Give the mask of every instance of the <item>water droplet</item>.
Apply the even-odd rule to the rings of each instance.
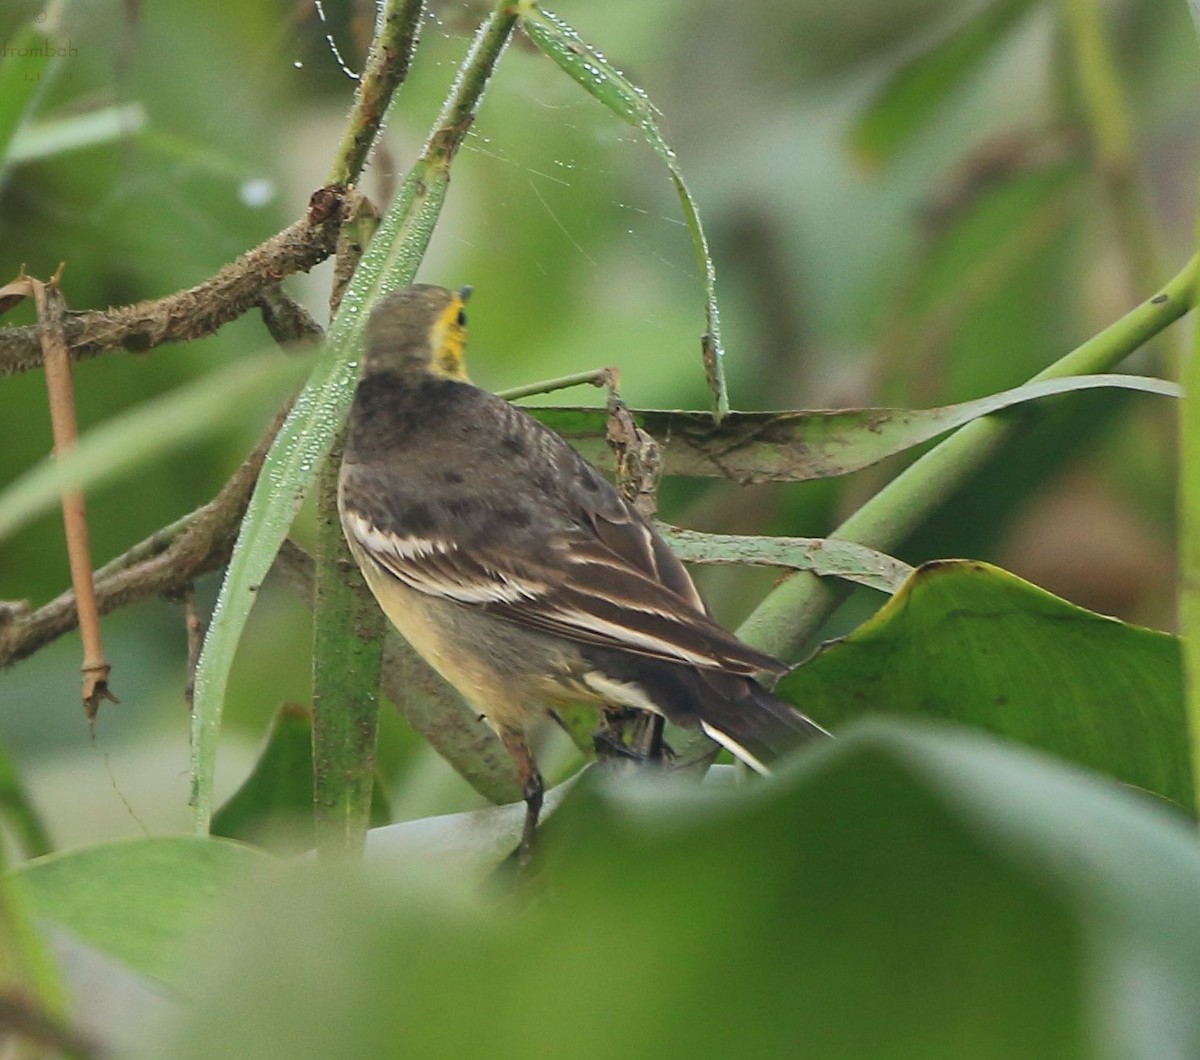
[[[256,208],[265,206],[275,198],[277,191],[276,183],[268,178],[252,178],[243,182],[239,189],[239,197],[245,205]]]

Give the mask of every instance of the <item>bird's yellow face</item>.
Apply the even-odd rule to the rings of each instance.
[[[471,290],[468,286],[453,294],[448,304],[435,320],[430,335],[431,356],[430,369],[436,376],[468,382],[463,356],[466,340],[466,323],[465,304]]]

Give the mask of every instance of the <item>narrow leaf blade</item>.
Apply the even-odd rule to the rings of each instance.
[[[798,481],[835,476],[861,469],[981,418],[1025,403],[1079,391],[1112,387],[1172,397],[1182,394],[1177,384],[1151,378],[1119,374],[1105,374],[1041,379],[972,401],[928,410],[870,409],[768,413],[733,413],[718,426],[703,412],[636,410],[637,424],[662,441],[667,472],[676,476],[727,477],[743,482]],[[599,462],[608,455],[605,433],[607,419],[603,409],[531,408],[530,413],[577,446],[587,456]]]
[[[713,396],[713,418],[719,422],[729,411],[715,282],[715,267],[695,201],[683,178],[675,153],[663,136],[657,124],[657,112],[645,92],[612,65],[602,53],[585,43],[575,30],[558,17],[542,9],[529,0],[518,3],[523,28],[532,42],[587,91],[620,118],[638,129],[665,164],[678,194],[703,280],[706,302],[706,332],[702,339],[702,354],[707,380]]]

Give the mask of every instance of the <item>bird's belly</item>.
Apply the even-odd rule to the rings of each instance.
[[[544,699],[531,685],[519,665],[507,665],[485,649],[496,642],[496,630],[487,628],[499,622],[463,605],[437,599],[403,585],[368,559],[363,566],[369,587],[390,622],[420,656],[464,697],[471,707],[486,718],[493,727],[520,730],[543,711]]]

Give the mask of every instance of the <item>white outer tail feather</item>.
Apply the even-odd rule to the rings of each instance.
[[[761,775],[767,776],[771,775],[771,770],[755,756],[729,736],[706,721],[701,721],[701,727],[706,735],[731,753],[738,759]]]

